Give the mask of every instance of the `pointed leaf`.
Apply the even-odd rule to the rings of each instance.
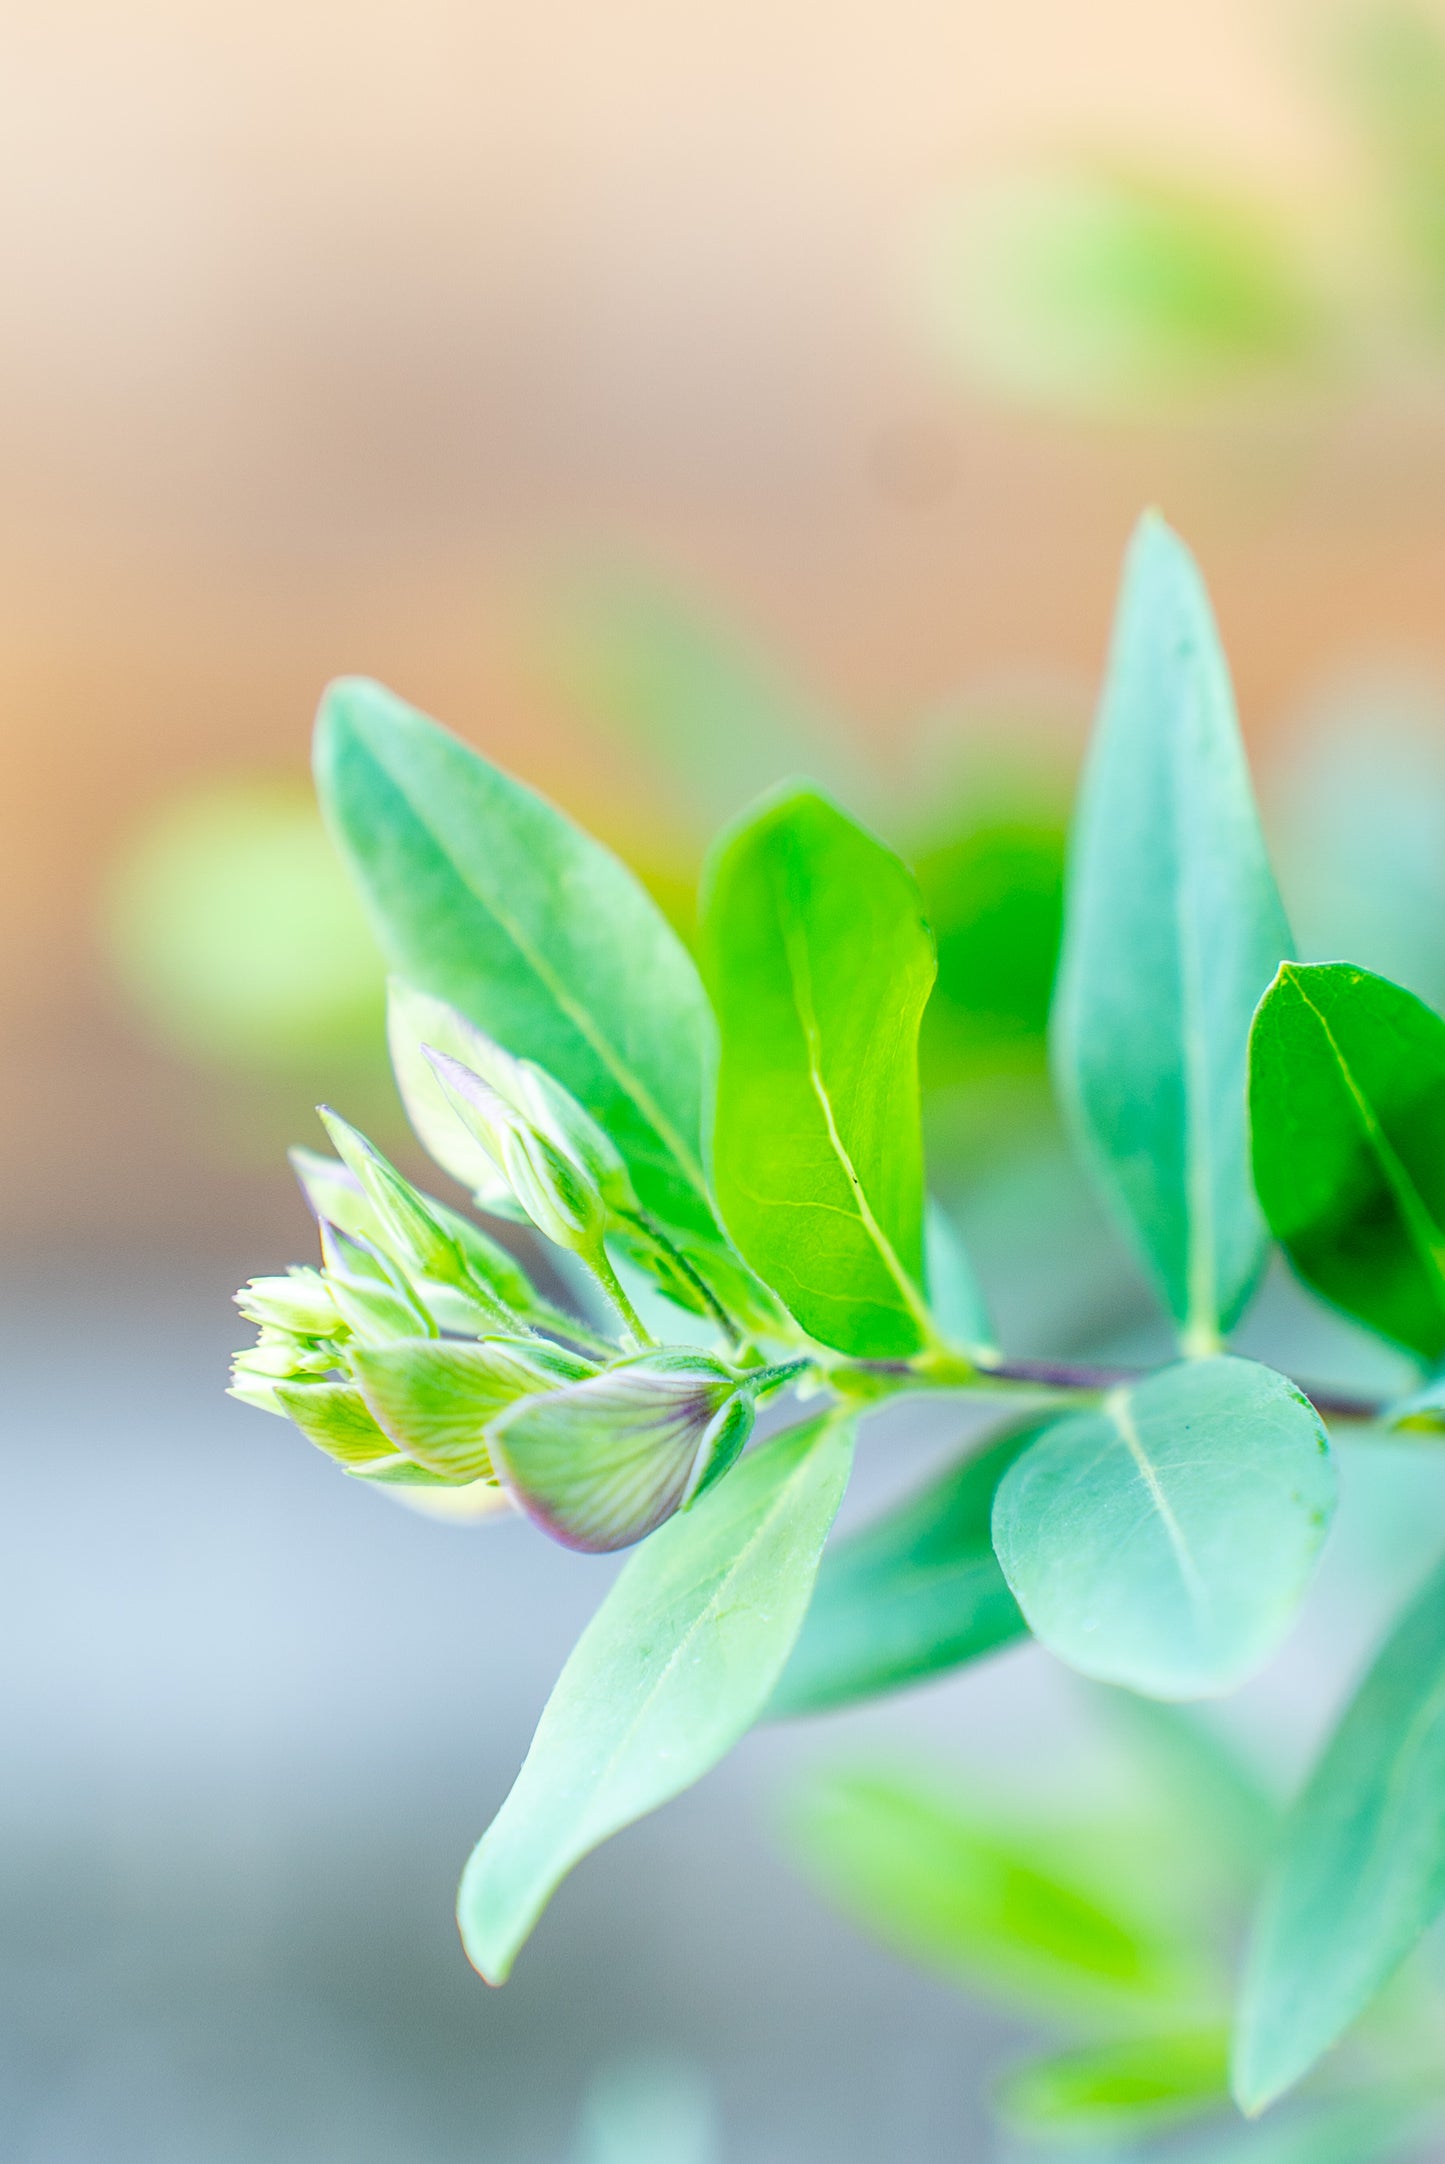
[[[502,1982],[558,1883],[582,1857],[615,1832],[687,1788],[731,1749],[765,1706],[803,1618],[821,1551],[846,1485],[852,1450],[852,1425],[834,1414],[784,1432],[753,1452],[690,1511],[669,1521],[628,1563],[563,1669],[516,1785],[467,1865],[457,1911],[467,1955],[489,1981]]]
[[[1192,1350],[1207,1351],[1240,1314],[1263,1261],[1264,1230],[1249,1178],[1244,1098],[1246,1053],[1253,1010],[1291,944],[1257,819],[1227,672],[1204,587],[1189,553],[1161,520],[1143,521],[1130,548],[1101,715],[1086,769],[1070,853],[1063,952],[1052,1030],[1056,1079],[1087,1156]]]
[[[1286,1823],[1276,1872],[1261,1904],[1246,1971],[1234,2055],[1234,2091],[1243,2109],[1257,2112],[1297,2082],[1362,2012],[1445,1905],[1445,1574],[1442,1567],[1404,1613],[1354,1698]]]
[[[731,1371],[705,1354],[673,1350],[647,1353],[570,1386],[523,1400],[497,1420],[489,1439],[492,1461],[519,1505],[549,1536],[575,1548],[602,1553],[634,1544],[656,1529],[738,1455],[752,1426],[752,1401]]]
[[[1326,1433],[1314,1408],[1288,1380],[1250,1361],[1221,1357],[1177,1364],[1137,1385],[1112,1391],[1097,1411],[1081,1412],[1049,1428],[1004,1476],[994,1505],[993,1530],[998,1561],[1032,1631],[1049,1649],[1083,1673],[1167,1700],[1215,1695],[1232,1689],[1265,1660],[1287,1632],[1315,1566],[1334,1511],[1337,1480]]]
[[[701,1114],[713,1056],[714,1026],[691,959],[637,881],[618,860],[541,798],[377,684],[348,679],[329,688],[318,716],[315,759],[322,802],[390,962],[411,985],[449,1003],[514,1054],[534,1059],[577,1097],[619,1147],[645,1204],[666,1222],[713,1241],[718,1238],[701,1165]]]
[[[1194,1951],[1104,1896],[1089,1877],[1063,1869],[1051,1845],[1024,1828],[991,1826],[924,1781],[882,1773],[846,1770],[813,1776],[796,1794],[790,1814],[791,1847],[804,1872],[828,1897],[893,1948],[954,1980],[1025,2006],[1114,2018],[1144,2010],[1156,2021],[1167,2009],[1195,2005],[1207,1982]]]
[[[765,804],[723,839],[711,860],[704,893],[704,939],[722,1036],[713,1166],[724,1219],[745,1257],[810,1332],[828,1345],[859,1356],[911,1354],[928,1340],[923,1294],[923,1195],[917,1059],[918,1026],[936,972],[932,942],[911,876],[898,858],[818,794],[793,789]]]
[[[1445,1021],[1410,992],[1351,964],[1283,967],[1259,1009],[1251,1042],[1249,1099],[1255,1180],[1266,1217],[1300,1275],[1335,1305],[1432,1363],[1445,1354]]]
[[[1053,1416],[1033,1420],[958,1464],[875,1522],[830,1548],[823,1561],[808,1617],[768,1712],[778,1717],[823,1711],[911,1684],[976,1659],[1026,1634],[1026,1625],[993,1554],[991,1515],[995,1492],[1006,1470]]]
[[[1227,2104],[1228,2038],[1222,2030],[1215,2028],[1135,2035],[1048,2055],[1011,2070],[995,2088],[995,2107],[1009,2128],[1027,2137],[1084,2143],[1113,2138],[1136,2140]]]

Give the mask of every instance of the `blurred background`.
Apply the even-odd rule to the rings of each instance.
[[[1214,593],[1286,893],[1307,955],[1348,955],[1445,997],[1445,7],[1203,0],[968,0],[491,6],[375,0],[197,8],[162,0],[4,0],[0,15],[0,662],[0,1218],[8,1502],[0,1665],[16,1766],[1,1806],[4,2153],[26,2163],[630,2158],[657,2162],[988,2155],[978,2080],[1011,2032],[850,1932],[795,1880],[769,1835],[777,1798],[808,1753],[916,1747],[994,1778],[1001,1763],[1108,1770],[1093,1718],[1031,1652],[877,1713],[757,1740],[705,1789],[583,1870],[505,1995],[472,1979],[450,1935],[450,1887],[604,1578],[513,1526],[467,1534],[408,1518],[222,1395],[234,1284],[310,1251],[282,1155],[325,1094],[413,1166],[381,1056],[380,968],[310,805],[308,724],[329,675],[373,673],[548,793],[632,860],[684,932],[707,835],[778,774],[812,771],[910,854],[939,934],[942,973],[925,1049],[932,1156],[1016,1353],[1148,1347],[1148,1301],[1067,1162],[1050,1111],[1042,1052],[1068,800],[1103,661],[1119,559],[1137,511],[1156,502],[1196,549]],[[1409,1538],[1426,1561],[1439,1476],[1384,1453],[1320,1623],[1335,1662],[1366,1644]],[[1388,1361],[1277,1285],[1252,1330],[1314,1376],[1386,1387]],[[1287,1675],[1306,1725],[1277,1733],[1278,1678],[1240,1718],[1290,1778],[1335,1685]],[[891,1435],[868,1458],[860,1508],[958,1438],[956,1430]]]

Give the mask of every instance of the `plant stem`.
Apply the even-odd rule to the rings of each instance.
[[[737,1348],[745,1343],[745,1333],[695,1267],[676,1247],[648,1212],[640,1210],[626,1213],[626,1221],[633,1222],[655,1246],[665,1253],[674,1266],[702,1299],[713,1318]]]
[[[1154,1369],[1048,1360],[1015,1359],[998,1361],[979,1367],[973,1379],[944,1383],[944,1387],[987,1394],[995,1384],[1011,1389],[1099,1395],[1113,1388],[1143,1382]],[[1376,1422],[1388,1410],[1388,1402],[1296,1383],[1323,1418],[1366,1423]],[[902,1382],[922,1380],[914,1363],[907,1360],[860,1360],[848,1364],[858,1371],[897,1378]]]
[[[593,1272],[622,1319],[626,1331],[640,1349],[653,1347],[657,1342],[646,1329],[624,1289],[600,1241],[594,1254],[583,1254],[582,1259]]]

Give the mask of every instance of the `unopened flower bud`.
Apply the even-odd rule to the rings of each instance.
[[[396,1259],[408,1268],[446,1282],[467,1280],[466,1267],[458,1244],[417,1191],[360,1132],[325,1105],[318,1112],[342,1160],[361,1185],[376,1214],[383,1236],[396,1251]]]
[[[491,1423],[518,1398],[580,1380],[593,1372],[592,1363],[535,1339],[490,1338],[474,1342],[410,1339],[356,1349],[351,1366],[372,1415],[397,1447],[417,1462],[450,1479],[492,1478],[487,1438]]]
[[[463,1121],[497,1167],[530,1220],[556,1245],[587,1255],[598,1252],[611,1213],[595,1178],[554,1137],[511,1103],[484,1078],[446,1054],[427,1047],[427,1055]]]
[[[327,1289],[342,1319],[358,1339],[369,1342],[414,1335],[435,1336],[436,1328],[429,1313],[404,1275],[372,1244],[323,1221],[320,1227]]]
[[[233,1297],[242,1315],[259,1326],[269,1324],[303,1337],[321,1338],[334,1337],[344,1326],[321,1273],[298,1266],[284,1275],[253,1279]]]
[[[613,1142],[588,1111],[550,1073],[526,1059],[517,1064],[520,1109],[530,1116],[534,1125],[553,1140],[563,1152],[581,1166],[615,1210],[636,1210],[636,1198],[623,1159]]]
[[[551,1536],[569,1547],[600,1552],[626,1547],[645,1537],[727,1469],[745,1444],[753,1422],[753,1395],[737,1375],[707,1355],[663,1350],[615,1364],[587,1380],[522,1401],[498,1419],[489,1433],[491,1462],[521,1508]]]

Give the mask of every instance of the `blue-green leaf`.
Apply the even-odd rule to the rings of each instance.
[[[1362,2012],[1445,1905],[1445,1574],[1440,1568],[1407,1610],[1380,1652],[1285,1824],[1277,1869],[1261,1905],[1247,1967],[1234,2053],[1234,2091],[1244,2110],[1259,2111],[1299,2080]]]
[[[912,877],[898,858],[820,795],[796,788],[768,801],[725,837],[711,858],[704,896],[704,940],[722,1037],[714,1150],[715,1179],[725,1222],[745,1257],[810,1332],[824,1343],[857,1356],[910,1354],[927,1342],[931,1331],[923,1296],[923,1188],[917,1057],[918,1028],[935,972],[933,948]]]
[[[1026,1634],[1026,1626],[994,1556],[990,1526],[994,1495],[1004,1473],[1045,1424],[1038,1417],[948,1471],[877,1521],[828,1549],[807,1619],[769,1710],[778,1717],[824,1711],[925,1679],[978,1658]]]
[[[852,1451],[852,1423],[833,1414],[787,1431],[755,1450],[693,1507],[661,1528],[628,1563],[563,1669],[516,1784],[466,1867],[457,1912],[467,1956],[488,1980],[501,1983],[557,1885],[579,1860],[615,1832],[687,1788],[732,1748],[766,1705],[803,1619],[824,1541],[846,1486]]]
[[[1086,769],[1070,855],[1063,954],[1053,1025],[1054,1063],[1060,1091],[1104,1191],[1149,1269],[1190,1350],[1211,1351],[1242,1310],[1260,1270],[1266,1237],[1250,1179],[1245,1114],[1246,1053],[1253,1010],[1291,944],[1257,819],[1225,664],[1205,590],[1187,549],[1156,516],[1144,520],[1130,549],[1099,724]]]
[[[1281,1643],[1312,1575],[1334,1511],[1337,1478],[1324,1427],[1310,1402],[1285,1378],[1250,1361],[1221,1357],[1175,1364],[1137,1385],[1112,1391],[1097,1410],[1078,1413],[1049,1428],[1004,1476],[994,1504],[993,1531],[998,1561],[1032,1631],[1049,1649],[1083,1673],[1168,1700],[1223,1694],[1245,1679]]]

